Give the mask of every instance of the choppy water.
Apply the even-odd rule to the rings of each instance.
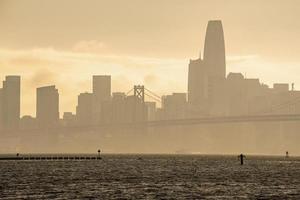
[[[113,156],[106,155],[99,161],[0,161],[0,199],[121,199],[233,199],[300,199],[300,158],[291,158],[287,159],[272,157],[247,157],[245,165],[240,166],[236,156],[146,156],[131,155]]]

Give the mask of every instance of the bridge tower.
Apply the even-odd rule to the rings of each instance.
[[[145,87],[142,85],[134,85],[133,92],[134,90],[134,95],[135,103],[133,113],[133,121],[134,123],[140,121],[145,121],[146,114],[145,101]]]
[[[134,96],[138,99],[143,103],[145,102],[145,89],[143,85],[135,85],[134,88]]]

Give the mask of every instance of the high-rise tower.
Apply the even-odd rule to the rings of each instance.
[[[93,78],[93,122],[94,124],[98,124],[102,122],[101,121],[103,117],[103,104],[111,100],[111,76],[107,75],[94,75]]]
[[[226,76],[226,70],[225,51],[225,47],[223,30],[222,23],[220,20],[216,20],[212,21],[209,21],[208,24],[206,32],[204,51],[204,56],[203,58],[206,66],[209,70],[210,76],[214,76],[215,77],[224,79]]]
[[[52,128],[58,126],[59,120],[59,95],[58,91],[55,87],[54,84],[53,86],[49,86],[41,87],[37,88],[37,93],[36,112],[36,116],[39,128]]]
[[[2,97],[1,105],[2,115],[2,123],[4,128],[10,130],[14,129],[18,129],[19,125],[20,117],[20,76],[6,76],[5,82],[4,80],[3,82]]]
[[[110,100],[111,96],[111,76],[107,75],[94,75],[93,78],[93,93],[98,102],[100,102]]]
[[[191,115],[198,115],[200,112],[202,116],[203,115],[212,114],[212,110],[218,110],[221,104],[224,83],[226,76],[225,46],[224,41],[224,37],[223,33],[222,22],[218,20],[208,22],[206,33],[203,58],[199,57],[199,58],[195,60],[191,60],[189,64],[188,85],[188,98],[190,113],[194,113]]]
[[[92,123],[93,105],[93,94],[91,93],[87,93],[81,93],[78,97],[78,104],[76,108],[76,112],[77,122],[79,125],[89,125]]]

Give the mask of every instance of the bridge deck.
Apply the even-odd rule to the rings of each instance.
[[[289,121],[293,122],[300,122],[300,114],[286,114],[282,115],[272,115],[240,116],[206,117],[197,118],[175,119],[162,120],[148,121],[143,121],[124,123],[107,123],[96,125],[73,126],[59,127],[55,127],[43,129],[38,129],[36,128],[32,129],[10,130],[3,131],[3,133],[9,136],[13,135],[13,133],[33,133],[31,132],[39,133],[45,131],[69,131],[74,132],[83,131],[87,131],[91,130],[91,131],[104,129],[117,128],[136,128],[143,127],[141,128],[152,127],[175,126],[185,126],[202,124],[235,123],[246,123],[269,122],[285,122]]]

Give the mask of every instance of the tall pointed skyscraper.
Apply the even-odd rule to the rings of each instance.
[[[188,83],[188,91],[189,113],[193,116],[206,115],[210,115],[216,112],[212,110],[222,111],[218,108],[222,103],[222,95],[224,88],[224,82],[226,78],[226,71],[225,50],[224,37],[223,33],[222,22],[218,20],[214,20],[208,22],[206,33],[205,41],[203,58],[199,57],[198,59],[194,60],[190,60],[189,66]]]
[[[203,58],[206,66],[209,70],[210,76],[213,76],[218,78],[222,78],[222,79],[226,77],[226,71],[225,50],[224,35],[223,31],[222,22],[219,20],[215,20],[213,21],[209,21],[208,24],[206,32],[204,51],[204,56]]]

